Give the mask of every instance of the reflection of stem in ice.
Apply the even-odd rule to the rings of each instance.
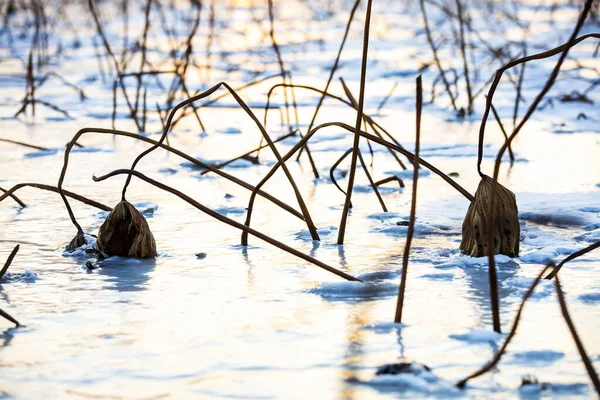
[[[524,296],[516,315],[513,324],[509,333],[501,348],[499,350],[494,356],[492,360],[479,370],[460,381],[455,385],[460,388],[463,388],[469,380],[473,379],[486,373],[493,369],[495,365],[499,362],[512,338],[515,336],[522,312],[526,302],[532,294],[535,288],[541,279],[543,275],[551,266],[546,266],[538,275]]]
[[[479,370],[460,381],[455,385],[460,388],[464,388],[467,382],[492,370],[497,364],[505,352],[508,345],[515,336],[524,306],[538,284],[547,270],[557,266],[551,261],[538,275],[524,296],[510,331],[501,348],[487,364]],[[600,381],[596,372],[585,350],[569,314],[558,276],[556,276],[555,287],[562,314],[573,338],[596,392],[600,395]]]

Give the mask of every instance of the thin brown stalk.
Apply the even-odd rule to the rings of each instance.
[[[3,317],[13,323],[18,327],[22,326],[21,325],[17,320],[7,313],[1,309],[0,310],[0,316]]]
[[[418,186],[419,166],[418,160],[419,155],[421,124],[422,100],[422,80],[420,74],[416,80],[416,129],[415,148],[413,162],[413,181],[411,205],[410,215],[405,247],[403,254],[403,259],[401,279],[398,295],[394,323],[402,323],[402,318],[408,268],[408,263],[411,244],[414,231],[414,227],[416,216],[417,186]]]
[[[210,0],[209,23],[209,33],[207,38],[206,47],[206,76],[207,80],[210,80],[210,75],[212,64],[212,54],[211,49],[213,41],[215,29],[215,0]]]
[[[115,78],[118,82],[122,90],[123,95],[130,111],[131,116],[135,123],[138,129],[141,130],[140,122],[138,120],[137,115],[137,111],[131,103],[126,90],[123,80],[118,78],[122,73],[121,68],[117,59],[113,52],[107,39],[99,19],[95,6],[95,0],[88,0],[88,5],[91,12],[98,32],[101,38],[104,45],[106,51],[113,63],[116,73],[117,77]]]
[[[368,0],[365,19],[365,24],[363,36],[363,43],[361,65],[360,86],[358,103],[358,107],[355,126],[355,132],[353,146],[353,151],[351,157],[351,165],[349,173],[346,196],[342,212],[338,233],[337,244],[341,246],[344,242],[348,213],[353,189],[356,170],[360,139],[360,130],[363,119],[363,113],[365,97],[366,74],[368,54],[369,36],[371,14],[372,0]]]
[[[497,71],[488,92],[486,100],[486,107],[482,119],[479,131],[478,169],[481,176],[481,164],[483,157],[483,147],[486,123],[491,109],[491,104],[493,97],[502,77],[504,72],[518,65],[534,60],[538,60],[548,58],[562,53],[566,55],[565,51],[567,51],[572,47],[589,38],[593,38],[600,39],[600,33],[592,33],[583,35],[578,38],[571,40],[564,44],[547,51],[523,57],[512,61],[505,65]],[[509,138],[516,135],[535,110],[543,97],[553,84],[555,72],[553,71],[551,78],[547,82],[545,86],[536,99],[530,106],[529,110],[515,129]],[[559,68],[565,58],[561,58],[557,64]],[[575,30],[578,34],[579,29]],[[511,144],[509,142],[506,147]],[[556,70],[556,75],[559,73]],[[502,153],[506,150],[505,148]]]
[[[38,98],[35,102],[45,106],[63,115],[69,119],[74,120],[75,120],[67,111],[53,104],[43,100],[39,99]]]
[[[333,79],[334,75],[338,68],[342,52],[345,45],[352,22],[354,18],[355,13],[359,5],[361,0],[356,0],[350,12],[349,18],[346,26],[344,34],[333,65],[330,71],[325,87],[322,92],[310,122],[307,129],[307,132],[310,132],[316,120],[319,111],[325,98],[326,94]],[[297,160],[299,160],[302,150],[298,153]]]
[[[520,102],[523,100],[522,94],[521,93],[525,70],[527,63],[522,63],[516,87],[516,97],[514,106],[513,111],[513,129],[515,129],[517,124],[517,120],[519,109]],[[524,55],[526,56],[527,51],[524,43],[523,45],[524,49]]]
[[[0,280],[2,279],[8,270],[13,260],[20,248],[20,244],[17,244],[11,252],[8,258],[3,267],[0,271]]]
[[[455,97],[451,91],[450,84],[447,78],[439,57],[437,53],[437,49],[434,43],[429,25],[425,7],[424,0],[420,0],[420,4],[427,40],[433,53],[435,63],[439,71],[440,75],[445,87],[447,93],[450,98],[452,106],[455,111],[458,110],[456,104]]]
[[[256,230],[220,214],[205,206],[179,191],[152,179],[135,170],[119,169],[100,177],[92,177],[95,182],[102,181],[113,176],[125,174],[136,177],[161,189],[175,195],[201,211],[218,220],[226,224],[251,234],[256,237],[269,243],[280,249],[296,256],[349,281],[360,281],[360,279],[354,277],[344,272],[329,266],[318,260],[299,251],[276,240]]]
[[[268,11],[270,28],[269,31],[269,35],[271,39],[273,48],[276,54],[277,59],[280,70],[281,77],[284,84],[286,83],[286,72],[280,51],[275,35],[274,21],[273,6],[273,0],[268,0]],[[284,98],[286,114],[286,118],[289,125],[289,129],[291,130],[291,121],[289,111],[289,106],[287,90],[284,90]]]
[[[332,166],[329,173],[330,179],[338,189],[339,191],[345,195],[346,193],[339,185],[336,180],[334,175],[335,171],[341,162],[352,152],[352,147],[342,154],[342,155]],[[350,208],[352,208],[352,204],[350,204]]]
[[[64,85],[73,89],[77,92],[81,100],[85,100],[87,97],[84,91],[76,85],[70,82],[66,79],[57,73],[55,72],[49,72],[45,74],[45,76],[41,78],[38,85],[41,86],[48,78],[53,77],[54,77],[63,83]]]
[[[384,201],[381,195],[377,186],[374,182],[368,170],[368,168],[364,160],[360,149],[358,149],[358,154],[359,160],[364,171],[370,184],[373,189],[384,212],[388,211]],[[355,99],[350,90],[345,83],[345,81],[340,76],[340,81],[343,86],[345,93],[352,104],[354,108],[358,109],[358,105]],[[371,165],[373,164],[374,156],[373,150],[371,146],[369,141],[367,141],[372,159]],[[367,123],[363,113],[363,119],[365,126],[365,131]]]
[[[404,182],[398,177],[396,176],[392,176],[385,178],[374,183],[379,186],[387,183],[396,181],[399,184],[400,188],[404,188],[405,186]]]
[[[496,109],[492,102],[491,107],[492,111],[495,118],[498,124],[505,139],[505,141],[508,141],[508,135],[500,118],[498,114]],[[515,159],[512,149],[512,148],[509,144],[508,148],[511,164],[514,163]]]
[[[361,152],[359,148],[358,157],[360,162],[363,170],[364,171],[368,181],[374,192],[382,208],[382,212],[388,212],[386,205],[381,195],[377,186],[368,170],[368,166],[363,158],[363,157]]]
[[[266,81],[267,80],[275,78],[280,77],[280,74],[273,75],[267,76],[241,86],[234,89],[236,92],[240,92],[242,90],[256,85]],[[229,96],[229,92],[226,92],[209,100],[199,106],[201,108],[209,106],[226,97]],[[194,111],[189,111],[186,106],[178,117],[172,122],[171,129],[173,129],[178,124],[180,120],[192,113]]]
[[[398,81],[396,81],[384,99],[382,99],[382,100],[378,106],[376,113],[377,114],[379,114],[389,99],[390,99],[398,85]]]
[[[32,108],[32,114],[35,118],[35,106],[36,102],[35,97],[35,82],[33,74],[33,64],[32,57],[34,45],[33,44],[29,54],[29,60],[27,68],[27,80],[29,88],[29,93],[30,95],[29,102]],[[37,33],[36,36],[37,38]]]
[[[468,99],[468,107],[467,112],[469,115],[472,113],[473,103],[473,99],[470,81],[470,78],[468,65],[466,51],[466,45],[464,27],[465,26],[463,14],[463,10],[462,5],[460,0],[456,0],[458,20],[459,20],[460,41],[461,53],[463,64],[464,73],[467,93]]]

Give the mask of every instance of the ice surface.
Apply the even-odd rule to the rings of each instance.
[[[256,239],[247,247],[239,245],[239,231],[211,219],[175,197],[133,178],[127,197],[150,220],[160,256],[149,261],[115,257],[100,261],[84,251],[95,247],[95,239],[73,253],[61,254],[75,232],[59,195],[28,189],[18,192],[27,208],[0,202],[0,261],[20,242],[21,248],[0,288],[0,305],[28,327],[0,331],[0,396],[23,398],[211,398],[289,398],[299,393],[308,398],[496,398],[537,397],[593,398],[593,390],[557,305],[553,281],[541,281],[526,308],[517,335],[498,368],[458,391],[454,384],[489,361],[505,336],[492,333],[487,258],[470,258],[458,250],[468,200],[424,167],[419,172],[416,229],[410,252],[403,325],[393,323],[411,200],[413,167],[403,155],[404,172],[383,147],[373,143],[374,163],[368,169],[375,180],[398,175],[408,184],[401,190],[394,181],[379,188],[390,212],[384,214],[361,167],[357,172],[344,245],[336,244],[344,197],[329,180],[329,168],[352,144],[353,133],[332,126],[319,131],[308,144],[321,178],[314,178],[306,154],[287,162],[322,239],[313,242],[305,223],[261,199],[254,213],[253,227],[365,282],[347,282]],[[559,103],[560,95],[585,90],[584,76],[595,79],[594,43],[585,42],[571,49],[558,81],[546,97],[555,103],[537,110],[512,145],[518,161],[510,167],[506,153],[498,180],[516,194],[521,218],[521,253],[519,257],[496,256],[503,333],[507,331],[525,292],[548,259],[558,260],[600,239],[598,90],[587,93],[594,105]],[[364,111],[410,151],[414,151],[414,77],[422,73],[425,94],[420,155],[446,173],[457,172],[453,179],[473,195],[480,179],[476,169],[478,128],[486,100],[482,93],[476,100],[473,114],[459,120],[442,90],[424,31],[418,3],[374,2]],[[52,69],[84,88],[90,98],[81,104],[72,89],[56,82],[38,89],[35,95],[68,110],[74,121],[38,106],[35,116],[12,117],[24,97],[23,65],[32,42],[33,29],[13,29],[13,49],[0,37],[0,71],[2,136],[51,148],[47,153],[5,144],[0,145],[0,178],[5,188],[21,182],[57,183],[66,144],[81,127],[111,127],[113,78],[107,69],[101,77],[92,34],[79,35],[80,51],[68,48],[75,32],[89,32],[89,13],[65,8],[74,26],[53,25],[48,38]],[[268,35],[259,33],[268,21],[265,7],[215,1],[215,39],[210,50],[201,41],[210,28],[204,13],[193,48],[198,65],[212,64],[211,72],[192,67],[187,80],[191,92],[201,91],[224,79],[235,88],[276,72],[276,58]],[[293,72],[294,82],[323,88],[345,29],[349,11],[342,2],[286,1],[276,5],[275,32],[286,69]],[[505,48],[512,56],[522,53],[523,26],[528,27],[528,53],[560,45],[570,33],[577,16],[576,4],[549,9],[537,0],[527,4],[494,2],[495,13],[475,2],[468,3],[471,22],[492,46]],[[212,107],[199,107],[206,132],[190,114],[168,134],[171,145],[216,165],[259,146],[261,134],[229,95]],[[75,147],[64,187],[111,206],[119,202],[124,176],[97,183],[90,179],[94,172],[125,168],[149,145],[124,138],[93,134],[82,137],[83,150]],[[163,151],[156,151],[139,163],[139,171],[210,205],[217,212],[242,220],[250,192]],[[599,322],[600,252],[594,251],[566,265],[561,272],[570,312],[594,364],[600,361]],[[190,2],[181,2],[174,11],[168,6],[152,8],[148,61],[165,67],[165,20],[176,42],[189,33]],[[465,106],[462,58],[452,42],[457,25],[431,2],[425,2],[443,62],[458,73],[458,106]],[[150,106],[144,135],[158,140],[162,127],[153,107],[171,108],[185,97],[178,93],[169,107],[157,81],[168,88],[173,76],[143,78]],[[354,95],[358,96],[362,28],[353,25],[337,75],[343,76]],[[546,82],[555,59],[531,62],[526,68],[519,117]],[[277,160],[268,148],[260,152],[260,166],[241,159],[226,167],[227,172],[255,185]],[[410,356],[431,367],[435,381],[425,374],[375,376],[378,367]],[[121,55],[123,20],[108,2],[96,2],[117,57]],[[493,100],[507,130],[511,131],[515,88],[505,76]],[[501,65],[484,50],[467,46],[478,70],[473,90],[479,90]],[[289,133],[282,90],[274,95],[266,129],[272,138]],[[489,174],[504,137],[492,117],[487,125],[482,172]],[[340,121],[354,125],[356,110],[327,97],[316,122]],[[278,77],[239,92],[262,122],[267,90],[282,78]],[[320,96],[300,89],[294,91],[300,122],[297,126],[304,135]],[[85,231],[94,234],[107,214],[71,200],[74,214]],[[281,170],[263,188],[298,210],[294,194]],[[120,92],[115,127],[138,132]],[[131,8],[129,45],[137,43],[144,16]],[[341,186],[347,187],[349,157],[335,173]],[[534,372],[542,384],[520,388],[521,376]],[[297,135],[276,144],[283,155],[300,139]],[[328,91],[345,97],[336,75]],[[384,108],[377,110],[395,82],[399,84]],[[126,80],[129,96],[135,96],[137,79]],[[367,141],[361,140],[361,152],[370,163]],[[354,19],[359,26],[365,18],[362,6]],[[590,18],[583,31],[598,31]],[[469,33],[469,44],[479,45],[478,36]],[[98,268],[88,271],[85,261],[93,261]],[[505,18],[516,14],[524,25]],[[429,102],[436,81],[435,102]],[[61,44],[63,57],[54,53]]]

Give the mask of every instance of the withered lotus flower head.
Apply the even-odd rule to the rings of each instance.
[[[518,256],[519,250],[520,228],[518,217],[518,210],[514,193],[496,182],[494,210],[492,210],[491,191],[493,180],[489,177],[484,175],[475,194],[475,198],[470,204],[462,226],[462,241],[459,248],[474,257],[481,257],[488,254],[488,229],[493,229],[493,254],[502,254],[512,257]],[[494,216],[492,226],[488,228],[488,217],[492,211]]]
[[[86,244],[87,242],[85,238],[84,234],[82,231],[78,231],[77,235],[73,238],[71,242],[66,246],[66,251],[67,251],[71,252],[80,247]]]
[[[155,240],[151,232],[147,222],[143,215],[132,205],[124,199],[115,206],[99,229],[97,244],[99,250],[109,255],[113,255],[125,257],[146,258],[151,258],[157,256]]]

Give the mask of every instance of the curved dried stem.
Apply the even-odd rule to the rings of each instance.
[[[135,170],[119,169],[99,177],[93,177],[94,182],[98,182],[114,176],[125,174],[136,177],[156,187],[175,195],[201,211],[218,220],[226,224],[251,234],[256,237],[269,243],[287,252],[318,266],[347,280],[354,281],[360,281],[360,279],[354,277],[344,272],[329,266],[318,260],[282,243],[260,232],[222,215],[205,206],[181,192],[173,188],[163,184],[146,176]]]
[[[158,143],[138,155],[130,168],[134,170],[140,160],[145,156],[160,146],[167,136],[173,119],[176,112],[187,105],[209,96],[222,87],[226,88],[234,98],[238,104],[254,122],[269,146],[278,161],[282,163],[282,168],[289,182],[293,189],[299,206],[313,240],[319,240],[318,234],[309,212],[298,188],[289,170],[283,161],[281,156],[277,148],[265,129],[255,115],[246,104],[232,88],[226,82],[220,82],[211,88],[200,94],[184,101],[180,103],[172,109],[167,120],[163,133]],[[127,188],[132,177],[127,177],[122,194],[122,198],[124,201]]]
[[[83,232],[76,220],[69,203],[65,196],[69,196],[68,191],[61,189],[68,166],[70,152],[74,144],[83,134],[90,133],[104,134],[128,137],[137,140],[156,145],[185,159],[193,164],[211,171],[220,176],[249,190],[254,191],[255,187],[242,180],[224,172],[189,155],[181,151],[146,137],[134,133],[110,129],[96,128],[84,128],[78,132],[69,143],[65,152],[65,156],[63,168],[59,179],[58,190],[62,197],[70,217],[79,232]],[[303,215],[285,203],[279,200],[266,192],[258,190],[257,193],[298,218],[304,219]]]
[[[330,93],[308,85],[289,85],[279,83],[281,84],[276,84],[271,87],[267,95],[267,101],[265,107],[265,115],[264,124],[266,127],[266,113],[271,109],[270,104],[270,98],[274,90],[279,87],[291,86],[302,89],[313,91],[319,93],[323,96],[331,98],[349,106],[356,110],[358,109],[357,104]],[[403,148],[399,142],[385,129],[371,118],[369,115],[363,114],[363,117],[378,137],[383,138],[382,132],[395,144],[399,147]],[[393,151],[389,153],[395,158],[399,165],[405,171],[406,167]]]
[[[557,276],[558,273],[564,264],[585,254],[591,251],[600,247],[600,241],[595,243],[568,256],[559,263],[544,279],[551,279]]]
[[[461,53],[463,64],[464,73],[466,88],[468,100],[468,105],[467,114],[471,115],[473,108],[473,97],[471,87],[470,78],[470,74],[468,66],[466,51],[466,44],[464,28],[465,24],[463,16],[463,8],[460,0],[456,0],[458,22],[459,20],[460,43]]]
[[[329,173],[330,179],[341,193],[346,194],[346,192],[340,187],[335,178],[334,173],[337,168],[346,157],[352,152],[352,147],[342,154],[342,155],[331,167]],[[349,206],[352,207],[352,205]]]
[[[21,183],[16,185],[15,185],[7,191],[6,190],[4,195],[0,196],[0,202],[1,202],[8,197],[13,195],[14,192],[24,187],[31,187],[52,192],[61,194],[60,188],[50,185],[35,183]],[[72,198],[86,204],[104,211],[110,211],[112,208],[76,193],[65,190],[63,190],[64,194],[68,197]],[[24,203],[22,206],[25,207]]]
[[[329,122],[320,125],[314,128],[296,143],[296,145],[283,156],[283,163],[290,158],[317,132],[322,129],[327,127],[334,126],[340,127],[349,132],[354,132],[354,128],[347,124],[340,122]],[[419,165],[425,167],[443,179],[465,197],[468,201],[473,201],[474,197],[451,178],[431,164],[419,157],[417,157]],[[373,135],[362,131],[358,131],[361,136],[381,145],[385,147],[393,150],[405,156],[412,162],[414,158],[414,154],[399,146]],[[253,206],[258,189],[264,185],[275,173],[280,165],[279,160],[256,186],[250,198],[249,204],[247,208],[247,218],[245,224],[249,226],[252,214]]]
[[[394,181],[398,182],[400,188],[404,188],[405,186],[404,182],[399,177],[395,176],[392,176],[385,178],[374,183],[379,186],[390,182],[394,182]]]
[[[483,157],[483,148],[486,124],[491,110],[491,106],[495,92],[500,82],[504,72],[518,65],[534,60],[545,59],[556,55],[562,53],[561,57],[555,68],[545,86],[530,107],[528,111],[519,124],[514,130],[509,139],[501,149],[502,154],[512,142],[512,138],[520,131],[522,127],[536,109],[546,92],[549,90],[557,76],[568,50],[579,43],[589,38],[593,38],[600,39],[600,33],[593,33],[584,35],[575,39],[585,18],[580,18],[581,26],[578,22],[578,28],[576,28],[572,37],[567,43],[547,51],[527,56],[514,60],[497,70],[492,83],[488,91],[486,99],[486,107],[482,119],[479,131],[479,143],[477,167],[481,177],[481,165]],[[587,15],[586,9],[589,9],[588,4],[593,0],[587,0],[583,15]]]
[[[20,200],[17,196],[11,193],[9,196],[22,207],[26,207],[26,204]],[[4,192],[5,194],[9,192],[5,189],[1,187],[0,186],[0,191]],[[0,200],[1,202],[1,198]]]
[[[488,263],[490,275],[490,284],[493,289],[497,284],[496,279],[494,253],[494,229],[492,229],[496,217],[494,212],[500,167],[503,155],[506,150],[520,131],[529,118],[537,108],[544,95],[548,92],[553,85],[558,75],[563,62],[565,60],[570,48],[580,41],[584,40],[585,36],[576,38],[589,12],[593,0],[587,0],[580,16],[568,42],[563,45],[544,53],[535,54],[512,62],[508,64],[497,72],[496,77],[488,94],[486,101],[486,108],[480,130],[478,154],[478,171],[483,180],[485,176],[481,171],[480,167],[483,154],[483,145],[485,125],[491,106],[495,89],[499,82],[503,72],[511,66],[517,65],[525,59],[534,59],[545,58],[560,53],[559,59],[545,85],[530,106],[530,107],[521,121],[510,136],[501,147],[495,160],[494,171],[490,193],[490,211],[487,216],[487,225],[488,229],[487,233],[488,249]],[[492,293],[492,301],[494,316],[494,330],[500,333],[499,308],[497,293],[495,297]],[[494,308],[494,300],[497,304]]]
[[[510,331],[501,347],[487,364],[477,371],[457,383],[456,386],[461,389],[465,387],[466,383],[470,380],[486,373],[493,369],[500,360],[513,337],[515,336],[517,328],[519,324],[522,312],[527,301],[529,299],[545,272],[554,265],[552,261],[540,272],[525,294],[517,312]]]
[[[358,158],[370,184],[373,189],[384,212],[388,211],[383,199],[379,191],[377,186],[372,179],[362,155],[362,152],[358,148]],[[340,81],[342,85],[346,95],[352,104],[355,109],[358,109],[358,104],[342,77],[340,77]],[[371,166],[374,160],[374,155],[373,150],[369,141],[367,142],[371,156]],[[363,113],[363,121],[366,129],[367,122],[365,117]],[[389,150],[392,155],[396,155],[390,150]],[[350,209],[352,206],[350,202]],[[373,130],[377,133],[376,129]]]
[[[280,74],[275,74],[258,79],[254,81],[238,87],[234,89],[236,92],[240,92],[242,90],[256,85],[271,79],[275,78],[280,77]],[[228,96],[229,96],[230,92],[226,92],[211,99],[199,106],[198,108],[207,107]],[[185,117],[194,112],[192,111],[186,111],[188,107],[184,107],[180,115],[175,119],[171,125],[171,130]]]

